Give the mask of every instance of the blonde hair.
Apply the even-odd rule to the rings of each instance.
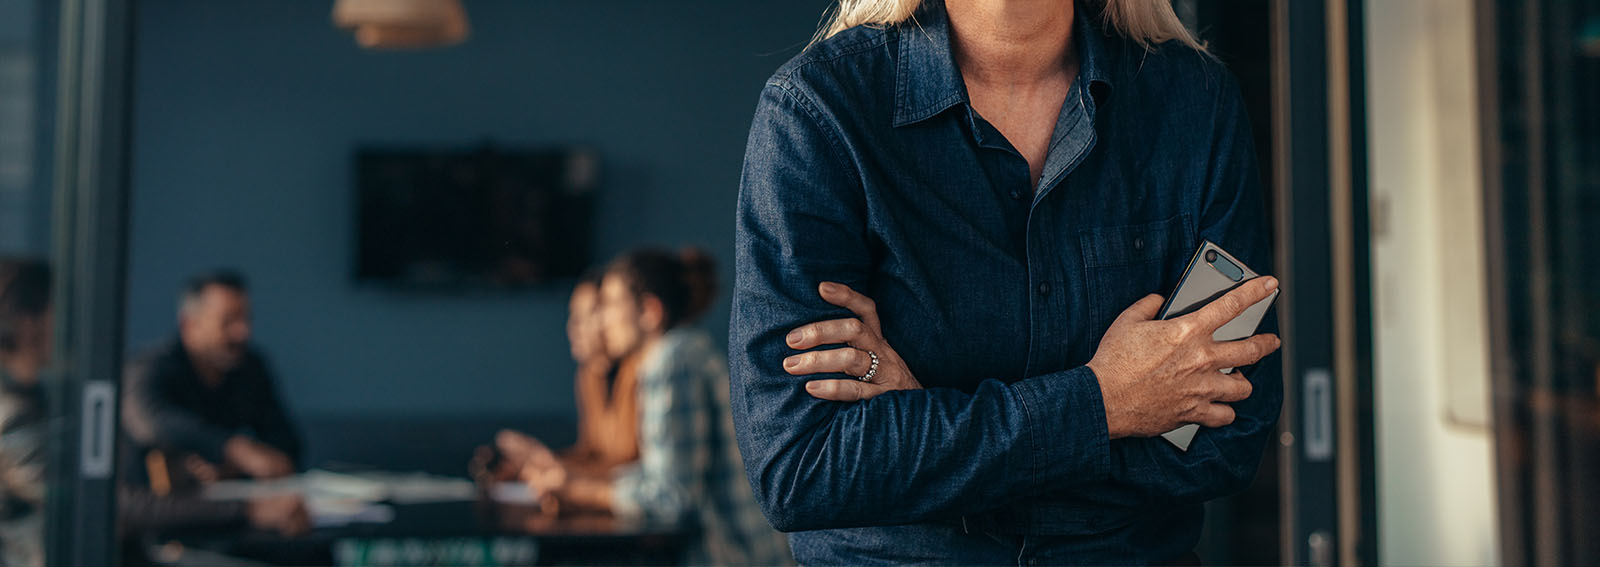
[[[1174,40],[1198,51],[1206,52],[1205,46],[1192,35],[1177,16],[1168,0],[1089,0],[1089,7],[1098,9],[1106,27],[1152,51],[1157,45]],[[841,0],[824,16],[825,22],[813,39],[814,44],[850,28],[862,25],[875,26],[894,26],[910,19],[924,0]]]

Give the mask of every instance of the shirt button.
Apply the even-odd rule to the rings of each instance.
[[[1020,192],[1015,190],[1010,193],[1010,197],[1015,200],[1020,200],[1022,196]]]
[[[1041,282],[1037,288],[1038,293],[1042,296],[1047,296],[1050,292],[1050,284],[1047,282]]]
[[[1142,250],[1144,247],[1144,241],[1141,237],[1137,237],[1134,242],[1134,248],[1137,250]]]

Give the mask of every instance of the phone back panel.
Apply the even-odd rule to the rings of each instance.
[[[1168,298],[1158,318],[1164,320],[1183,316],[1194,312],[1253,278],[1259,275],[1213,243],[1205,241],[1191,260],[1173,295]],[[1212,335],[1215,341],[1228,341],[1246,338],[1253,335],[1278,294],[1276,290],[1270,296],[1247,309],[1237,317],[1221,327]],[[1231,261],[1241,269],[1244,277],[1236,281],[1204,259],[1208,251],[1215,252],[1221,257]]]
[[[1194,312],[1258,275],[1244,264],[1213,243],[1205,241],[1191,260],[1179,282],[1177,290],[1168,298],[1157,318],[1164,320],[1183,316]],[[1253,335],[1279,293],[1275,289],[1269,297],[1253,305],[1214,332],[1213,339],[1217,341],[1229,341],[1247,338]],[[1189,424],[1162,435],[1180,449],[1186,451],[1198,429],[1198,425]],[[1239,268],[1241,277],[1237,281],[1206,259],[1207,252],[1213,252]]]

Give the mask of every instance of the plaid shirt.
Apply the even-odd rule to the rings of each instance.
[[[698,520],[703,539],[691,552],[691,563],[768,565],[792,562],[785,539],[768,524],[756,505],[734,437],[729,405],[729,377],[725,359],[714,349],[708,336],[700,330],[674,330],[665,335],[644,363],[639,376],[640,434],[640,462],[622,471],[615,483],[613,505],[618,516],[667,520]]]

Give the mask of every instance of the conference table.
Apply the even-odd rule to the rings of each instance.
[[[302,536],[290,537],[259,531],[225,533],[175,530],[152,534],[144,540],[152,557],[172,564],[209,564],[221,557],[281,565],[335,565],[358,566],[413,565],[541,565],[566,564],[649,565],[681,564],[689,544],[699,535],[695,525],[623,520],[607,515],[558,515],[546,513],[535,504],[499,501],[480,489],[475,498],[426,501],[373,501],[369,510],[384,511],[379,517],[317,527]]]

